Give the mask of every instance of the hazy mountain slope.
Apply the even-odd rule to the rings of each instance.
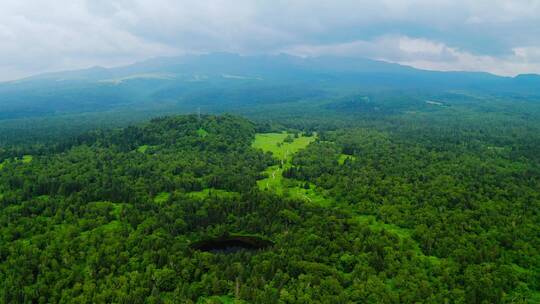
[[[392,90],[426,93],[460,90],[494,95],[530,98],[538,95],[540,75],[521,75],[515,78],[501,77],[486,73],[424,71],[401,65],[372,60],[331,57],[302,58],[285,55],[267,56],[242,56],[224,53],[206,55],[169,58],[157,58],[127,66],[109,69],[98,67],[75,71],[52,73],[0,84],[0,119],[107,110],[123,108],[134,109],[149,109],[158,108],[183,109],[203,105],[209,109],[225,109],[280,102],[292,102],[309,99],[318,99],[373,91]]]

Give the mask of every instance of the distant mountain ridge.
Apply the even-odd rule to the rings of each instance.
[[[367,59],[335,57],[329,56],[304,58],[287,55],[242,56],[228,53],[212,53],[212,54],[150,59],[130,65],[113,68],[94,67],[80,70],[43,74],[15,81],[0,83],[0,119],[31,116],[37,116],[90,111],[101,111],[124,107],[144,107],[149,109],[157,105],[192,106],[199,103],[210,108],[227,105],[242,106],[265,103],[284,102],[324,97],[335,93],[377,90],[412,90],[424,92],[456,90],[463,90],[498,95],[540,96],[540,75],[520,75],[516,77],[504,77],[482,72],[445,72],[421,70],[397,64]]]
[[[97,66],[85,69],[41,74],[13,81],[3,82],[3,84],[49,79],[81,80],[99,80],[103,78],[118,77],[125,77],[131,74],[163,72],[173,73],[204,72],[208,73],[243,72],[255,74],[267,74],[280,71],[313,73],[360,74],[372,73],[376,74],[423,75],[444,77],[466,77],[468,81],[477,80],[512,79],[518,81],[540,81],[540,74],[521,74],[514,77],[499,76],[485,72],[451,71],[438,71],[417,69],[409,66],[369,59],[327,56],[315,57],[298,57],[284,54],[257,56],[245,56],[229,53],[211,53],[202,55],[190,55],[175,57],[158,57],[120,67],[108,68]]]

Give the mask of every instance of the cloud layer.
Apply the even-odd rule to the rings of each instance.
[[[428,69],[485,71],[505,75],[514,75],[520,73],[540,73],[540,1],[459,0],[363,1],[333,0],[276,0],[272,1],[242,0],[229,1],[223,0],[53,0],[2,0],[0,6],[0,79],[12,79],[46,71],[81,68],[96,65],[110,66],[125,64],[150,57],[219,51],[227,51],[245,54],[276,53],[283,52],[305,56],[328,54],[374,58]]]

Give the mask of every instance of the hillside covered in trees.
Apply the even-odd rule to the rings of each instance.
[[[22,139],[0,151],[0,303],[538,303],[540,296],[540,142],[537,124],[497,119],[477,119],[456,123],[453,118],[361,119],[347,127],[332,116],[319,120],[285,120],[284,124],[256,122],[232,115],[188,115],[156,118],[146,123],[115,129],[90,131],[46,145],[25,144]],[[201,251],[198,242],[223,237],[266,239],[268,245],[261,249],[237,248]]]

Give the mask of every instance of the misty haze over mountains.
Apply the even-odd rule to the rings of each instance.
[[[293,103],[297,101],[322,100],[330,96],[345,96],[383,91],[391,94],[414,93],[419,95],[445,92],[465,96],[486,96],[525,99],[533,99],[539,96],[540,76],[534,74],[504,77],[482,72],[443,72],[422,70],[396,64],[366,59],[335,57],[308,57],[304,58],[287,55],[242,56],[228,53],[214,53],[203,55],[192,55],[168,58],[157,58],[122,67],[106,68],[97,67],[81,70],[44,74],[19,80],[0,83],[0,95],[1,119],[44,116],[69,113],[95,112],[122,109],[159,109],[190,110],[199,105],[210,111],[234,110],[239,108],[276,103]]]

